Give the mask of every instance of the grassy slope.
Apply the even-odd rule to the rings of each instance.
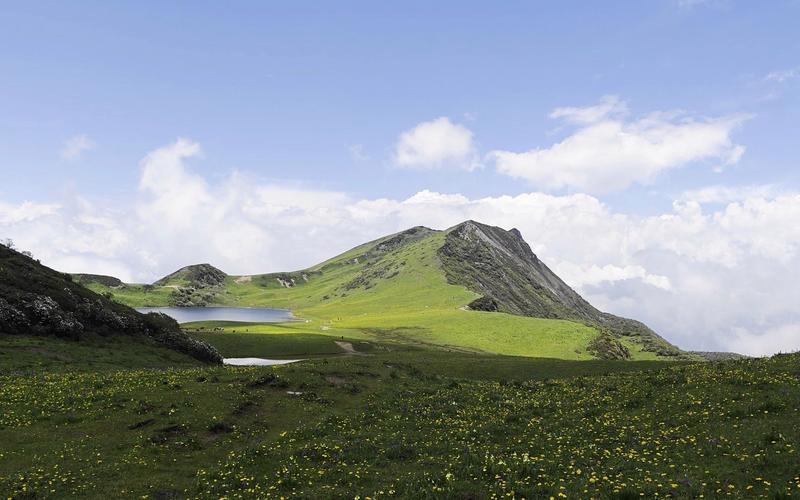
[[[72,370],[79,368],[86,371],[127,368],[161,368],[165,366],[180,367],[200,366],[201,363],[186,355],[156,344],[124,336],[105,337],[87,336],[79,342],[70,340],[38,336],[0,334],[0,374],[23,373],[35,373],[43,370],[54,371]]]
[[[461,310],[463,306],[478,296],[462,287],[448,284],[441,270],[436,251],[443,243],[444,233],[434,233],[426,238],[384,255],[370,266],[363,261],[354,264],[353,259],[362,255],[373,246],[374,242],[362,245],[306,271],[308,282],[303,280],[300,272],[291,274],[296,277],[297,286],[288,289],[278,284],[277,275],[258,275],[244,281],[234,276],[227,277],[225,289],[217,295],[216,305],[289,308],[308,321],[305,332],[364,337],[381,341],[403,342],[498,354],[579,359],[592,359],[585,346],[598,334],[593,328],[573,322]],[[147,293],[137,285],[111,291],[116,299],[131,305],[166,305],[170,289],[159,288]],[[342,286],[362,274],[381,268],[389,269],[383,279],[373,279],[371,288],[357,287],[346,291]],[[634,359],[650,359],[650,353],[643,353],[637,345],[631,344]],[[92,285],[101,292],[102,285]],[[387,278],[395,270],[396,276]]]
[[[318,359],[276,368],[194,368],[165,371],[141,370],[0,376],[0,492],[10,497],[73,498],[151,497],[250,498],[277,496],[312,498],[352,497],[485,498],[516,492],[516,497],[545,498],[563,493],[572,498],[706,497],[731,496],[800,498],[800,479],[796,471],[800,396],[797,355],[772,359],[683,365],[657,362],[562,361],[415,350],[404,352]]]
[[[136,284],[126,284],[121,287],[108,287],[95,282],[85,284],[85,287],[99,294],[110,293],[113,295],[114,299],[131,307],[154,307],[165,306],[169,304],[170,295],[174,289],[167,287],[152,287],[152,290],[148,285]]]

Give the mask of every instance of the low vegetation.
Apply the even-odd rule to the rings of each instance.
[[[568,361],[473,354],[411,348],[396,351],[391,345],[373,345],[369,355],[334,355],[273,368],[188,367],[163,370],[121,370],[96,366],[89,370],[42,365],[36,373],[0,374],[0,491],[12,498],[109,498],[113,497],[286,498],[584,498],[723,497],[800,498],[798,459],[800,395],[799,356],[712,363],[666,363],[655,361]],[[287,343],[295,334],[241,334],[282,338]]]

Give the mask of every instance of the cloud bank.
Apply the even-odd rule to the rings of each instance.
[[[562,140],[548,147],[536,148],[523,152],[493,150],[486,156],[500,173],[524,180],[541,189],[554,190],[569,188],[591,193],[602,193],[624,189],[634,184],[651,184],[661,173],[699,162],[709,162],[716,171],[738,162],[745,150],[744,146],[733,143],[731,136],[735,129],[748,119],[748,115],[736,115],[713,118],[692,117],[680,112],[654,112],[638,118],[628,119],[627,105],[616,96],[606,96],[595,106],[557,108],[549,116],[576,128]]]
[[[586,194],[556,195],[534,192],[517,195],[479,198],[423,190],[405,199],[356,199],[344,193],[258,182],[239,171],[213,183],[194,172],[191,165],[202,156],[199,144],[182,139],[149,153],[142,161],[138,194],[132,206],[121,209],[95,205],[84,199],[64,200],[60,203],[0,203],[0,237],[10,237],[50,266],[63,271],[107,273],[129,281],[151,281],[189,263],[209,262],[230,273],[255,273],[304,268],[368,240],[417,225],[443,229],[470,218],[507,228],[518,227],[535,252],[562,277],[599,308],[642,320],[682,347],[762,354],[800,349],[800,291],[800,225],[800,194],[766,189],[727,190],[717,186],[679,198],[668,212],[646,217],[613,211],[598,199]]]

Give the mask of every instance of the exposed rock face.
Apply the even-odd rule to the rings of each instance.
[[[289,276],[279,276],[277,277],[276,278],[277,282],[283,287],[287,288],[291,288],[295,286],[297,281],[293,278]],[[306,280],[307,282],[307,277]]]
[[[483,296],[473,301],[466,307],[471,310],[491,312],[496,312],[500,310],[500,306],[496,300],[492,298],[487,296]]]
[[[611,335],[605,333],[598,336],[589,346],[589,350],[597,357],[601,359],[620,360],[630,359],[630,352],[622,343]]]
[[[181,330],[173,319],[163,315],[154,313],[143,315],[128,307],[114,302],[74,282],[71,275],[56,272],[20,253],[0,245],[0,334],[31,334],[79,340],[87,335],[113,336],[118,335],[139,336],[144,341],[155,341],[204,361],[221,362],[221,357],[215,349],[207,344],[195,340]]]
[[[184,267],[173,273],[155,282],[154,285],[161,286],[169,286],[175,288],[170,295],[170,305],[176,307],[203,307],[213,302],[219,289],[224,285],[227,277],[226,273],[209,264],[198,264]]]
[[[227,276],[224,272],[209,264],[201,264],[186,266],[171,274],[153,283],[160,286],[169,285],[175,282],[179,282],[183,284],[197,288],[212,287],[223,285]]]
[[[467,221],[450,229],[445,239],[445,243],[438,251],[448,281],[465,287],[495,302],[498,310],[512,314],[536,317],[575,320],[589,324],[619,336],[638,336],[647,349],[665,356],[676,355],[681,352],[640,322],[600,312],[573,290],[537,258],[518,230],[513,229],[509,231],[471,221]]]
[[[388,253],[407,244],[424,238],[436,232],[436,231],[423,226],[416,226],[396,234],[380,242],[374,247],[374,251],[382,253]]]

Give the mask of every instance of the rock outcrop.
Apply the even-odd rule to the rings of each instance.
[[[143,342],[156,342],[204,361],[215,363],[221,362],[221,357],[215,349],[206,343],[197,341],[181,330],[174,319],[159,313],[143,314],[98,294],[75,282],[72,275],[57,272],[42,265],[24,254],[0,245],[0,334],[53,336],[78,341],[89,335],[105,337],[120,335],[141,338]]]

